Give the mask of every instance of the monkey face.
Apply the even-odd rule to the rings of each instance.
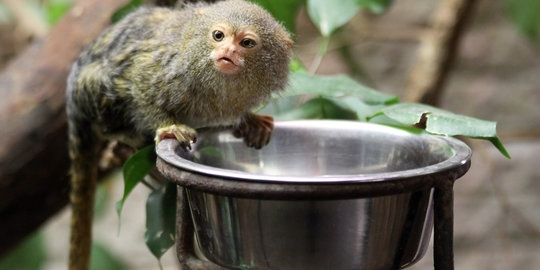
[[[259,35],[251,27],[247,27],[235,29],[226,24],[220,23],[211,28],[209,35],[210,42],[214,46],[210,56],[214,62],[216,68],[221,72],[228,75],[232,75],[238,73],[244,66],[246,58],[260,50],[262,46]]]

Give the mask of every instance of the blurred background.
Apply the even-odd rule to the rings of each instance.
[[[457,50],[449,52],[453,62],[438,90],[437,106],[461,114],[498,122],[497,132],[513,159],[506,159],[487,141],[465,140],[473,149],[472,167],[467,174],[455,183],[455,268],[462,270],[485,269],[496,270],[519,269],[538,269],[540,264],[540,175],[538,168],[540,156],[540,44],[537,31],[540,20],[540,0],[476,0],[460,34]],[[413,73],[420,64],[419,51],[433,32],[442,6],[452,4],[453,0],[395,0],[386,12],[379,14],[361,11],[332,37],[326,54],[318,67],[317,74],[347,73],[362,83],[380,91],[397,95],[403,100],[410,99],[416,85]],[[118,173],[114,173],[100,186],[95,232],[97,259],[93,269],[159,269],[158,263],[144,244],[145,218],[145,203],[149,190],[140,184],[124,205],[120,231],[114,203],[122,197],[123,185]],[[82,12],[74,8],[73,0],[0,0],[0,74],[31,45],[42,42],[65,14]],[[11,248],[0,257],[0,269],[66,269],[69,226],[69,208],[58,206],[59,211],[48,218],[41,227],[26,237],[18,245],[6,244],[0,236],[0,246],[5,245]],[[296,20],[296,51],[300,60],[308,67],[316,60],[322,37],[302,8]],[[434,269],[431,248],[423,259],[408,270]],[[163,269],[177,269],[175,257],[171,249],[162,259]],[[9,196],[1,193],[6,185],[0,181],[0,211]],[[2,126],[4,133],[9,126]],[[45,178],[42,185],[48,185]]]

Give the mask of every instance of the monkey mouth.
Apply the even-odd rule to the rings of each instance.
[[[234,58],[230,58],[225,56],[218,58],[215,61],[216,68],[221,72],[229,75],[236,74],[241,68],[241,62],[237,61],[235,62]]]
[[[225,57],[218,58],[216,62],[216,68],[220,71],[225,74],[230,75],[238,73],[239,70],[240,72],[240,65],[233,60],[233,59],[223,56]]]
[[[223,57],[218,59],[219,62],[224,62],[222,61],[235,65],[237,64],[231,59],[227,57]]]

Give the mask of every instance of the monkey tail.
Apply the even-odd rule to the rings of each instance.
[[[74,116],[74,112],[68,108],[68,131],[69,139],[68,146],[71,163],[70,171],[71,181],[70,199],[72,208],[71,228],[69,262],[69,270],[86,270],[89,268],[92,238],[93,209],[98,173],[98,166],[100,147],[99,139],[92,130],[90,121],[77,118],[78,114]]]

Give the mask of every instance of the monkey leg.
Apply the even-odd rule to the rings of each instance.
[[[274,125],[273,117],[268,115],[258,115],[250,113],[244,117],[238,126],[236,126],[233,132],[233,135],[239,138],[242,137],[247,146],[252,147],[259,149],[268,144],[270,140]]]
[[[197,134],[195,130],[185,125],[177,124],[172,125],[160,128],[156,132],[155,141],[157,145],[161,140],[168,138],[175,138],[181,145],[185,149],[191,149],[191,144],[196,142],[196,138]]]

